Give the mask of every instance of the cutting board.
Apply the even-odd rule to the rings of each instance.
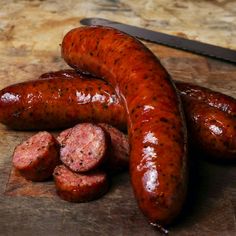
[[[0,235],[120,235],[160,235],[157,231],[151,227],[138,209],[131,187],[128,172],[112,177],[110,191],[102,198],[92,202],[76,204],[63,201],[56,194],[52,179],[43,183],[35,183],[25,180],[12,169],[12,154],[15,146],[35,132],[13,131],[4,126],[0,125],[0,200]],[[175,224],[168,229],[175,235],[235,235],[236,231],[235,213],[236,207],[236,165],[232,164],[225,165],[208,160],[207,156],[196,153],[190,156],[191,166],[188,198],[183,213]],[[236,66],[229,64],[161,46],[146,44],[160,59],[174,79],[193,82],[225,92],[230,95],[235,96],[236,80]],[[58,69],[64,63],[58,59],[53,67]]]
[[[33,134],[35,132],[13,131],[0,124],[0,235],[83,235],[141,235],[161,235],[149,225],[137,206],[130,182],[128,173],[122,173],[112,178],[109,192],[103,197],[95,201],[77,204],[63,201],[56,195],[54,185],[52,180],[42,183],[34,183],[25,180],[12,169],[12,156],[15,146]],[[49,5],[49,12],[42,14],[35,10],[37,7],[35,2],[30,2],[24,10],[24,14],[16,16],[14,12],[8,16],[12,19],[0,37],[1,66],[0,71],[0,89],[13,83],[37,78],[41,74],[49,71],[69,68],[60,57],[60,43],[65,32],[74,27],[79,25],[79,17],[65,17],[64,12],[59,9],[53,13],[53,5]],[[223,235],[236,235],[236,164],[223,165],[210,160],[203,154],[194,153],[190,157],[190,175],[188,197],[183,212],[175,224],[169,227],[171,235],[208,235],[212,236]],[[185,52],[149,43],[145,44],[155,53],[171,75],[172,79],[196,83],[216,90],[232,96],[236,98],[236,66],[234,65]],[[60,18],[55,19],[55,12]],[[26,26],[21,22],[29,22]],[[118,11],[119,7],[113,11]]]

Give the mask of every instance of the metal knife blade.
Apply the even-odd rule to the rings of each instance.
[[[176,36],[150,30],[143,28],[117,22],[108,20],[101,18],[85,18],[80,21],[81,24],[86,25],[98,25],[112,27],[138,38],[148,41],[179,49],[210,57],[227,61],[232,63],[236,63],[236,51],[231,49],[224,48],[222,47],[209,44]]]

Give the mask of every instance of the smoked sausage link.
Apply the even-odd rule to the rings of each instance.
[[[14,151],[13,158],[13,165],[19,172],[24,177],[29,180],[36,181],[42,181],[47,179],[52,176],[53,171],[56,166],[60,163],[59,154],[59,144],[53,136],[47,132],[39,132],[17,146]]]
[[[135,195],[140,208],[147,217],[149,221],[154,224],[170,224],[177,216],[181,210],[185,199],[187,178],[186,167],[186,148],[187,138],[181,103],[180,99],[169,75],[152,52],[136,39],[117,30],[100,26],[94,27],[83,27],[74,29],[67,33],[64,38],[62,44],[62,56],[69,65],[78,70],[95,75],[108,81],[114,88],[125,108],[128,122],[128,128],[129,140],[131,151],[130,168],[131,180]]]
[[[206,103],[211,106],[223,111],[235,117],[236,117],[236,102],[234,98],[216,91],[211,90],[211,89],[192,84],[183,82],[176,81],[175,83],[179,91],[182,98],[182,100],[191,98],[193,100],[197,100],[197,101]],[[191,99],[187,102],[191,103]]]
[[[125,110],[114,91],[114,89],[104,81],[95,78],[91,76],[80,74],[74,70],[64,70],[42,74],[39,79],[45,81],[38,83],[33,81],[12,85],[0,91],[0,121],[12,128],[19,129],[56,129],[70,127],[80,122],[107,122],[123,130],[126,128]],[[183,104],[185,112],[188,117],[192,116],[190,102],[201,104],[202,102],[210,106],[209,111],[211,114],[215,109],[215,120],[219,123],[225,124],[225,120],[230,127],[235,127],[236,119],[236,102],[234,98],[206,88],[188,83],[176,81],[175,82],[183,103],[187,99],[189,105]],[[234,157],[230,154],[233,146],[228,151],[221,145],[216,145],[224,140],[227,144],[227,138],[226,129],[221,129],[221,136],[216,136],[210,130],[211,126],[207,128],[206,123],[200,124],[205,119],[195,119],[189,118],[187,121],[188,128],[192,130],[191,134],[195,133],[194,139],[189,136],[192,144],[197,144],[202,143],[202,147],[205,154],[214,157],[215,152],[218,158],[221,153],[221,160],[236,159],[236,154]],[[56,98],[56,96],[51,97],[50,90],[50,85],[54,84],[53,90],[62,96]],[[208,145],[213,139],[217,139],[214,146],[214,153],[209,151]],[[199,109],[194,109],[194,116],[202,114],[199,104]],[[205,131],[208,135],[197,128],[203,125],[205,125]],[[122,159],[113,158],[109,169],[115,166],[113,161]],[[209,110],[204,109],[206,118]],[[84,102],[80,102],[83,96]],[[41,98],[37,99],[40,93]],[[221,109],[224,113],[218,112]],[[60,91],[64,91],[62,95]],[[119,150],[115,154],[119,154]]]
[[[224,160],[224,161],[231,160],[236,160],[236,118],[220,110],[208,105],[205,103],[190,99],[184,99],[185,103],[184,107],[186,111],[187,122],[190,139],[193,146],[203,151],[215,159]]]
[[[0,122],[16,130],[40,130],[66,128],[71,127],[80,122],[102,122],[109,123],[121,129],[125,129],[126,125],[124,107],[120,104],[114,91],[106,82],[93,78],[82,75],[70,70],[68,73],[66,70],[59,73],[47,73],[43,75],[37,80],[23,82],[9,86],[0,91]]]

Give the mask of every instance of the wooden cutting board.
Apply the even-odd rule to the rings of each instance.
[[[15,146],[35,132],[12,131],[0,124],[0,235],[106,235],[161,235],[151,227],[138,209],[131,187],[128,172],[116,176],[112,179],[110,190],[104,197],[93,202],[77,204],[65,202],[57,197],[52,180],[42,183],[34,183],[25,180],[14,172],[11,164],[12,154]],[[46,23],[40,19],[53,19],[53,11],[47,14],[38,14],[39,18],[26,18],[34,15],[35,6],[31,3],[30,11],[25,10],[23,14],[15,20],[11,20],[6,29],[0,36],[0,60],[1,64],[0,73],[0,89],[10,84],[36,78],[41,74],[48,71],[68,68],[60,57],[60,49],[59,44],[64,33],[73,27],[78,26],[79,18],[72,17],[64,19],[64,14],[59,14],[64,20],[51,20]],[[236,164],[227,165],[206,161],[207,157],[201,154],[195,154],[190,157],[191,164],[188,199],[183,213],[175,224],[169,228],[172,235],[226,235],[230,236],[236,235]],[[236,98],[236,65],[231,64],[148,43],[147,45],[160,59],[163,64],[175,80],[193,82],[223,92]],[[20,24],[22,20],[28,21],[28,25]],[[10,16],[14,19],[14,12]]]
[[[100,199],[89,203],[76,204],[63,201],[56,196],[52,180],[42,183],[34,183],[25,180],[12,170],[11,161],[13,150],[16,145],[34,133],[8,130],[5,126],[0,125],[0,199],[0,235],[119,235],[159,235],[156,231],[149,226],[137,207],[130,184],[128,173],[124,173],[113,178],[109,193]],[[197,154],[191,157],[190,185],[188,201],[184,213],[170,229],[173,235],[196,235],[235,235],[236,231],[235,213],[236,207],[236,165],[227,165],[206,161],[206,156]],[[175,79],[195,82],[234,95],[236,86],[236,66],[186,53],[156,45],[147,44],[160,57],[162,62]],[[55,62],[55,66],[63,62]]]

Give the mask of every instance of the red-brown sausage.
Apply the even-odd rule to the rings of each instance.
[[[182,101],[185,101],[184,106],[185,113],[188,118],[187,123],[188,127],[191,131],[191,134],[189,136],[191,143],[196,146],[199,145],[205,154],[220,159],[225,160],[229,160],[236,159],[236,155],[234,153],[236,146],[235,142],[233,140],[233,136],[228,134],[230,128],[232,131],[236,125],[236,119],[228,116],[230,115],[236,117],[236,100],[233,98],[228,96],[204,87],[183,82],[175,81],[176,86],[181,96]],[[212,125],[210,125],[210,122],[206,122],[206,118],[212,119],[212,115],[214,112],[214,117],[215,123],[220,124],[222,126],[220,135],[216,135],[212,130]],[[46,78],[51,77],[51,78],[55,77],[64,76],[64,71],[44,74],[42,77]],[[66,73],[68,78],[73,78],[74,74],[75,74],[74,70],[67,70]],[[202,102],[212,107],[208,109],[206,105],[202,105]],[[229,114],[228,115],[218,111],[221,110]],[[208,145],[214,141],[214,145]],[[196,119],[196,117],[201,117],[201,119]],[[124,167],[128,164],[124,162]],[[203,115],[202,111],[204,111],[204,119]],[[199,106],[195,105],[199,103]],[[121,164],[116,166],[122,166]],[[192,108],[194,111],[193,113]]]
[[[129,141],[131,145],[130,163],[131,182],[140,208],[147,217],[150,222],[154,224],[169,224],[180,212],[185,198],[187,177],[186,170],[186,149],[187,137],[180,99],[167,72],[161,65],[157,58],[140,42],[134,38],[112,28],[98,27],[85,27],[75,29],[66,34],[62,43],[62,56],[68,64],[74,68],[87,72],[108,80],[114,88],[125,107],[128,123]]]
[[[75,173],[73,172],[63,165],[60,165],[55,168],[53,175],[56,188],[58,195],[63,199],[67,201],[74,202],[85,202],[97,199],[107,192],[108,188],[108,179],[106,173],[101,171],[97,171],[83,174],[79,173]]]
[[[28,139],[16,147],[14,151],[13,158],[13,165],[19,172],[24,177],[29,180],[36,181],[42,181],[48,179],[52,174],[55,167],[60,163],[59,154],[59,144],[53,136],[47,132],[39,132]]]
[[[205,87],[190,83],[178,81],[174,81],[175,84],[179,93],[180,93],[182,100],[187,99],[191,102],[191,100],[196,100],[200,102],[200,103],[203,102],[211,106],[221,110],[233,116],[236,116],[236,99],[227,95],[221,93]],[[77,77],[78,77],[79,72],[75,72],[77,71],[70,69],[66,69],[68,70],[63,70],[52,72],[45,73],[40,76],[39,79],[49,79],[64,78],[73,79]],[[90,77],[86,74],[85,79],[85,81],[78,81],[82,83],[86,82],[86,78]],[[96,87],[95,87],[93,91],[97,94]],[[85,76],[81,74],[81,79]],[[90,79],[94,79],[91,75]],[[106,83],[105,80],[104,83]]]
[[[202,102],[206,103],[211,106],[219,109],[235,117],[236,117],[236,100],[233,98],[224,94],[212,90],[207,88],[196,85],[195,85],[188,83],[180,82],[176,81],[175,83],[181,95],[182,99],[188,99],[190,98]]]
[[[61,134],[58,139],[61,145],[60,154],[60,158],[63,163],[70,169],[75,172],[85,172],[93,170],[101,166],[105,162],[108,157],[108,152],[110,144],[110,136],[104,132],[100,126],[95,125],[91,123],[82,123],[77,125],[70,129],[68,129]]]
[[[0,122],[14,129],[23,130],[35,130],[55,129],[71,127],[80,122],[102,122],[109,123],[121,129],[125,129],[126,125],[126,121],[124,109],[118,100],[113,89],[104,81],[96,79],[91,80],[91,76],[87,77],[72,71],[68,73],[64,70],[58,77],[55,72],[51,78],[50,73],[41,77],[47,76],[47,79],[36,80],[24,82],[9,86],[0,91]]]
[[[30,81],[18,84],[12,85],[0,91],[0,122],[14,129],[26,130],[31,129],[35,130],[44,129],[57,129],[70,127],[80,122],[86,122],[90,121],[99,122],[107,122],[119,128],[124,130],[126,126],[125,111],[111,86],[104,81],[96,79],[91,76],[79,74],[73,70],[60,70],[62,71],[51,72],[42,74],[39,78],[45,81],[43,82]],[[233,98],[197,85],[176,81],[175,83],[181,96],[182,100],[190,98],[205,102],[210,105],[220,109],[235,116],[236,112],[236,100]],[[54,94],[58,94],[58,96],[51,96],[52,89]]]
[[[0,119],[3,119],[2,122],[13,128],[24,129],[29,129],[60,128],[73,126],[76,122],[87,122],[92,119],[95,122],[104,121],[125,129],[125,111],[113,89],[106,82],[88,76],[80,75],[73,70],[63,70],[61,71],[46,73],[39,77],[45,81],[49,80],[54,83],[55,89],[59,94],[62,89],[67,90],[73,86],[77,89],[77,94],[85,94],[84,97],[92,97],[84,104],[77,103],[76,97],[72,94],[66,93],[67,97],[63,95],[56,100],[50,102],[45,99],[51,99],[51,95],[44,95],[50,92],[45,90],[46,83],[33,85],[38,89],[36,95],[32,94],[35,90],[31,91],[31,96],[27,96],[25,89],[30,92],[27,87],[32,88],[31,82],[22,83],[22,86],[16,85],[19,90],[17,95],[26,94],[20,98],[20,100],[10,104],[4,97],[8,96],[5,94],[10,94],[13,89],[14,85],[10,86],[10,90],[5,89],[0,102]],[[236,102],[234,98],[225,95],[199,86],[181,82],[175,82],[181,95],[182,101],[189,100],[190,104],[192,100],[203,102],[207,104],[214,105],[216,110],[223,108],[227,111],[226,107],[229,107],[229,114],[234,115],[234,109]],[[199,138],[195,143],[203,142],[207,143],[217,137],[209,131],[202,138],[200,134],[194,136]],[[104,97],[100,91],[106,91],[107,100],[102,100],[102,106],[98,105],[95,113],[94,97]],[[215,146],[215,153],[222,153],[222,159],[228,159],[227,153],[223,153],[225,149],[221,149],[222,146]],[[37,97],[39,93],[45,93],[40,101],[43,104],[39,104],[38,100],[32,98]],[[68,112],[73,105],[74,111],[73,116],[63,116]],[[188,119],[188,127],[194,129],[196,126],[192,123],[192,119]],[[219,122],[224,123],[224,114],[215,118]],[[219,139],[227,141],[227,135],[223,131]],[[184,104],[184,109],[187,115],[191,116],[191,111]],[[231,124],[227,123],[232,127],[235,126],[235,119],[231,119]],[[85,95],[86,85],[90,88],[90,92]],[[110,105],[110,98],[117,102]],[[63,88],[58,80],[63,82]],[[208,155],[207,149],[203,151]],[[66,99],[70,106],[66,105]],[[46,109],[40,110],[41,106]],[[195,122],[200,122],[200,120],[195,120]],[[207,147],[206,144],[201,146]],[[22,108],[23,112],[19,112]],[[34,112],[39,115],[34,115]],[[71,78],[73,82],[69,81]],[[226,120],[228,120],[227,116],[226,114]],[[98,110],[102,107],[101,111]],[[106,107],[108,109],[102,109]],[[202,112],[198,109],[200,113]],[[38,122],[40,118],[40,123]]]
[[[210,106],[205,103],[193,100],[192,101],[185,99],[185,105],[184,107],[186,111],[187,122],[190,140],[191,143],[196,147],[202,150],[209,155],[215,158],[223,160],[236,160],[236,119],[232,116],[220,110]]]
[[[236,160],[236,119],[232,116],[222,111],[217,108],[210,106],[203,102],[197,100],[193,100],[189,98],[184,98],[184,108],[187,119],[187,124],[189,132],[189,141],[195,148],[200,149],[206,154],[212,158],[217,158],[217,159],[226,161],[229,160]],[[114,149],[118,156],[111,162],[115,161],[114,167],[118,167],[122,170],[125,170],[129,163],[129,156],[127,138],[124,134],[107,124],[102,124],[104,128],[110,131],[112,141],[112,145],[116,145]],[[115,135],[118,132],[122,134],[122,139],[118,138],[120,134]],[[115,131],[113,134],[113,130]]]

